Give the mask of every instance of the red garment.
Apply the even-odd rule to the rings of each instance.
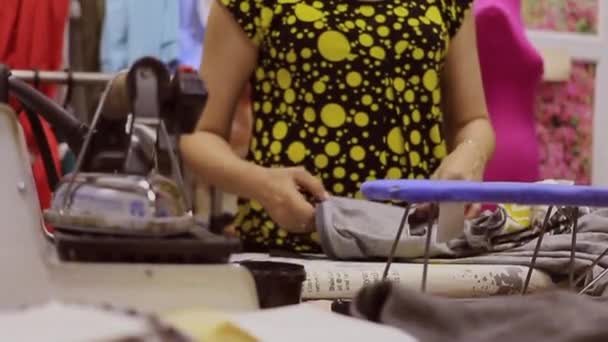
[[[58,70],[61,68],[63,47],[64,32],[68,17],[69,0],[2,0],[2,5],[0,11],[0,62],[14,69]],[[31,130],[30,123],[24,114],[20,113],[19,120],[22,125],[28,148],[33,158],[32,166],[41,207],[44,209],[50,206],[51,192],[39,150]],[[47,122],[42,119],[42,124],[57,170],[60,170],[58,146],[56,138]],[[55,91],[53,85],[45,85],[38,88],[50,97],[54,97]],[[16,111],[21,111],[16,101],[10,101]]]

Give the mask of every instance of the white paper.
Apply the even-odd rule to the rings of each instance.
[[[268,342],[278,341],[303,342],[329,341],[368,342],[378,341],[389,342],[414,342],[418,340],[410,335],[397,329],[363,320],[354,318],[320,309],[307,304],[301,304],[274,309],[270,309],[238,315],[231,320],[247,332],[261,341]]]

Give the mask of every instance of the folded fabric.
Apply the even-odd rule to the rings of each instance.
[[[478,299],[453,299],[433,297],[394,283],[382,282],[367,287],[359,292],[350,308],[352,315],[359,318],[395,327],[407,332],[421,341],[429,342],[450,341],[487,341],[498,342],[517,341],[556,342],[608,341],[608,307],[605,299],[578,295],[564,291],[546,292],[521,296],[503,296]]]
[[[318,205],[316,213],[316,224],[323,250],[330,258],[342,260],[386,258],[389,254],[404,212],[403,208],[386,204],[346,198],[333,197]],[[540,225],[516,232],[508,232],[503,229],[506,221],[504,209],[491,213],[487,212],[477,219],[466,222],[463,236],[444,243],[435,243],[435,236],[432,236],[429,255],[434,263],[475,264],[493,264],[530,266],[533,252],[536,247]],[[608,257],[602,259],[592,269],[588,269],[596,258],[600,256],[608,247],[608,208],[592,211],[579,211],[577,238],[575,249],[574,270],[577,275],[588,270],[587,280],[598,275],[608,267]],[[570,270],[571,228],[569,224],[567,208],[558,208],[550,221],[536,260],[535,268],[547,272],[558,281],[569,275]],[[424,224],[414,228],[406,223],[403,234],[396,248],[395,257],[421,263],[421,258],[424,254],[425,238]],[[589,294],[600,295],[607,289],[608,277],[604,277],[590,289]],[[436,224],[433,231],[437,231]]]

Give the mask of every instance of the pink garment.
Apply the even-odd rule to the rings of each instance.
[[[493,158],[488,164],[484,180],[489,181],[537,181],[540,177],[539,145],[535,128],[535,100],[543,72],[543,62],[540,55],[527,39],[521,15],[521,0],[475,0],[475,10],[479,56],[486,99],[492,122],[496,132],[496,150]]]

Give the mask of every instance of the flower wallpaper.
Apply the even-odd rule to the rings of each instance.
[[[595,82],[595,65],[582,63],[575,63],[572,68],[571,77],[568,82],[550,83],[545,83],[540,87],[537,105],[537,131],[540,142],[541,174],[543,178],[553,178],[574,180],[578,184],[590,184],[591,169],[593,105],[593,98]]]
[[[524,20],[529,28],[548,30],[563,32],[572,32],[593,34],[597,33],[598,13],[598,0],[523,0],[522,7]]]
[[[539,91],[537,106],[537,130],[540,143],[541,169],[541,178],[554,178],[574,180],[579,184],[591,184],[592,128],[596,65],[576,62],[572,67],[570,79],[566,82],[543,83]],[[598,0],[523,0],[522,5],[523,17],[528,28],[585,34],[597,34],[597,26]]]

